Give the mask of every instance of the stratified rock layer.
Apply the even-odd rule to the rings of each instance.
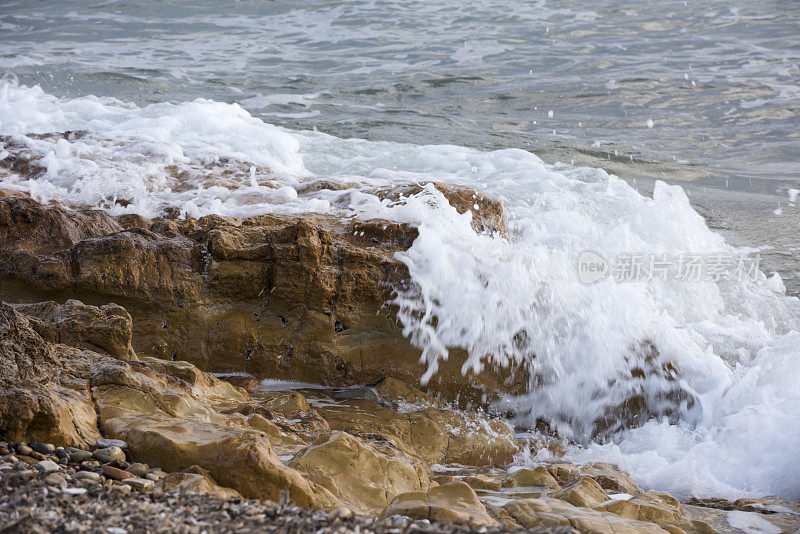
[[[130,214],[115,219],[103,212],[42,205],[20,193],[0,192],[0,299],[18,301],[79,298],[110,326],[105,346],[68,326],[70,305],[50,304],[27,310],[41,324],[38,328],[45,338],[128,358],[138,353],[191,362],[204,370],[219,372],[246,372],[261,378],[289,379],[337,386],[373,382],[387,375],[413,384],[425,370],[419,363],[420,352],[404,339],[387,302],[394,288],[409,283],[405,266],[394,254],[411,246],[417,234],[416,228],[383,220],[346,219],[319,215],[273,215],[239,219],[211,216],[198,219],[146,219]],[[525,377],[509,371],[461,376],[464,354],[454,350],[429,387],[465,402],[521,387]],[[436,185],[460,212],[480,204],[474,226],[483,231],[503,231],[502,205],[466,188]],[[421,191],[418,185],[375,193],[395,200]],[[124,334],[126,315],[108,307],[112,302],[123,306],[133,319],[131,347]]]

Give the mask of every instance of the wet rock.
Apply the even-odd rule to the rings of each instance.
[[[629,476],[613,465],[596,462],[593,462],[579,466],[579,473],[593,477],[603,489],[608,493],[624,493],[632,495],[638,495],[642,492]]]
[[[57,447],[54,452],[56,456],[60,459],[67,460],[69,460],[70,456],[69,452],[67,452],[67,450],[62,447]]]
[[[288,464],[311,480],[328,490],[344,504],[358,513],[375,513],[386,507],[394,496],[411,491],[426,490],[429,485],[427,472],[417,461],[391,447],[380,447],[380,443],[369,443],[343,432],[334,432],[330,439],[323,443],[308,448]]]
[[[234,375],[228,374],[223,374],[217,378],[219,378],[237,387],[244,389],[245,391],[249,391],[260,385],[260,381],[256,378],[250,375],[244,375],[238,374]]]
[[[383,511],[380,516],[381,520],[397,514],[419,520],[426,519],[432,521],[449,521],[477,526],[488,526],[497,525],[497,521],[489,515],[485,507],[478,499],[475,493],[470,486],[462,482],[455,482],[432,488],[428,493],[422,491],[406,493],[397,496],[392,501]]]
[[[707,534],[715,532],[713,528],[705,522],[696,520],[690,520],[685,517],[683,507],[679,501],[670,495],[653,491],[649,491],[631,499],[610,501],[595,508],[597,510],[614,513],[620,516],[641,521],[651,522],[659,525],[666,530],[673,532],[677,529],[690,533]]]
[[[503,480],[503,487],[540,486],[544,486],[554,490],[559,490],[561,489],[557,481],[550,473],[546,467],[539,466],[534,469],[523,468],[516,471]]]
[[[126,457],[124,451],[118,446],[108,446],[110,447],[100,448],[93,451],[93,457],[99,461],[105,463],[110,463],[115,461],[124,462]]]
[[[261,406],[269,410],[284,414],[292,414],[297,412],[312,409],[307,399],[299,392],[294,391],[284,392],[258,392],[255,397]]]
[[[50,460],[45,460],[34,464],[34,468],[41,473],[47,473],[60,470],[59,465],[54,462]]]
[[[502,486],[501,481],[486,475],[478,474],[471,476],[467,476],[464,480],[469,486],[476,490],[499,491]]]
[[[33,452],[32,448],[26,445],[20,445],[15,448],[17,449],[16,450],[17,454],[22,455],[28,456]]]
[[[478,415],[431,407],[424,407],[402,412],[364,400],[350,400],[345,404],[318,407],[320,412],[334,430],[341,430],[354,435],[378,435],[390,441],[405,453],[419,458],[430,464],[458,463],[463,465],[480,466],[503,465],[510,462],[519,449],[510,426],[503,421],[485,418]]]
[[[553,498],[562,500],[579,507],[595,507],[610,500],[609,496],[607,495],[595,480],[589,477],[583,476],[562,490],[551,495]]]

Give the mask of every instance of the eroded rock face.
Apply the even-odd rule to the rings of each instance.
[[[64,347],[57,351],[34,330],[28,320],[7,304],[0,302],[0,434],[11,440],[27,439],[33,437],[40,441],[60,445],[90,446],[100,435],[96,425],[96,420],[88,383],[82,371],[90,365],[91,359],[81,351]]]
[[[55,294],[97,304],[121,303],[133,318],[132,349],[167,360],[186,360],[209,372],[247,372],[257,377],[296,380],[337,386],[373,382],[386,375],[415,384],[425,369],[418,364],[419,354],[402,336],[391,309],[383,307],[394,287],[407,281],[407,269],[394,255],[412,245],[417,229],[388,221],[347,219],[318,215],[267,216],[239,219],[211,216],[195,220],[150,220],[137,216],[123,216],[117,221],[101,212],[42,205],[17,193],[0,192],[0,279],[13,280],[17,286],[0,288],[0,298],[15,300]],[[525,385],[523,373],[491,372],[461,377],[464,354],[454,350],[429,388],[466,402],[503,390],[515,390]],[[480,203],[480,217],[474,220],[475,227],[485,231],[503,231],[502,205],[466,188],[438,185],[460,212]],[[116,334],[112,344],[100,345],[77,332],[74,338],[85,346],[91,343],[117,357],[132,356],[122,336]],[[41,312],[43,326],[59,324],[55,308]],[[414,189],[383,192],[388,199],[420,192]]]
[[[109,304],[98,307],[84,304],[77,300],[69,300],[60,305],[53,301],[49,301],[29,304],[19,304],[14,307],[27,317],[31,325],[44,339],[48,341],[108,354],[114,357],[127,360],[137,358],[131,344],[132,330],[132,319],[123,307],[113,304]]]

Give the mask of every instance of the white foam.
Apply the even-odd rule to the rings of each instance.
[[[784,295],[780,278],[696,283],[656,280],[618,284],[611,277],[590,285],[579,282],[576,263],[582,251],[591,250],[608,260],[625,253],[674,254],[738,253],[692,209],[682,188],[657,182],[652,198],[643,197],[623,181],[598,169],[548,165],[524,150],[479,151],[457,146],[424,146],[337,138],[317,132],[292,131],[266,124],[237,105],[204,100],[139,107],[115,100],[94,98],[58,99],[39,90],[7,82],[0,84],[0,134],[14,134],[14,142],[25,144],[47,170],[41,176],[4,178],[4,186],[27,190],[41,200],[54,199],[154,217],[170,205],[193,217],[213,213],[240,216],[271,212],[318,212],[386,218],[419,226],[419,236],[410,249],[397,255],[408,267],[414,284],[395,298],[405,333],[422,348],[427,380],[455,346],[469,352],[463,371],[485,372],[486,363],[527,365],[535,379],[527,396],[505,400],[525,424],[543,417],[563,436],[582,444],[569,449],[572,458],[611,460],[629,469],[640,484],[685,495],[722,496],[778,494],[786,498],[800,497],[800,333],[800,301]],[[471,226],[471,212],[460,214],[430,185],[419,194],[393,203],[368,193],[371,186],[413,182],[441,181],[469,185],[505,202],[508,236],[477,234]],[[598,415],[636,397],[654,413],[672,411],[672,422],[656,420],[608,437],[603,445],[591,442]],[[297,195],[300,184],[320,177],[349,184],[349,189]],[[68,131],[86,132],[66,140],[24,134]],[[633,376],[632,369],[646,367],[645,378]],[[650,362],[642,362],[648,346]]]
[[[727,513],[726,518],[730,526],[741,530],[747,534],[780,534],[781,528],[769,521],[759,514],[751,512],[739,511],[735,510]]]

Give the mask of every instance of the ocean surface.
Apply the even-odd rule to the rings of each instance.
[[[0,1],[0,161],[18,149],[33,153],[42,172],[29,178],[0,170],[2,186],[29,191],[37,198],[156,216],[173,207],[187,216],[319,212],[398,220],[420,225],[420,238],[402,255],[416,284],[395,298],[407,335],[424,350],[425,380],[435,376],[437,364],[455,346],[471,352],[464,369],[483,373],[486,362],[527,364],[534,375],[528,395],[502,402],[523,427],[543,418],[568,442],[571,459],[617,462],[645,486],[689,495],[727,497],[773,494],[800,499],[800,261],[800,3],[792,1],[591,1],[268,2],[86,1]],[[760,257],[760,269],[735,279],[678,280],[670,275],[624,280],[609,276],[586,284],[579,274],[579,258],[588,251],[612,265],[622,257]],[[478,235],[433,187],[400,202],[381,201],[366,191],[375,184],[440,181],[469,185],[505,202],[509,235]],[[299,185],[321,178],[342,181],[349,189],[298,194]],[[544,457],[520,457],[519,463],[545,461]],[[636,421],[624,418],[636,406]]]

